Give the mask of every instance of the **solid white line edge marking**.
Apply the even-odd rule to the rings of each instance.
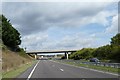
[[[28,80],[30,79],[37,66],[39,62],[40,61],[38,61],[30,73],[27,79]]]
[[[109,74],[117,76],[119,76],[119,74],[118,74],[107,72],[102,71],[93,69],[82,67],[80,67],[73,65],[63,63],[51,60],[49,61],[55,62],[61,64],[70,66],[78,68],[80,68],[93,71],[102,73]]]

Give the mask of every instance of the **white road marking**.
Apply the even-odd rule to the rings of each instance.
[[[65,70],[61,69],[59,70],[63,71]]]
[[[109,74],[117,76],[119,76],[119,74],[118,74],[107,72],[102,71],[93,69],[82,67],[80,67],[72,65],[59,62],[58,62],[51,60],[53,62],[61,64],[70,66],[78,68],[80,68],[93,71],[103,73]]]
[[[32,70],[27,79],[28,80],[30,79],[37,66],[39,62],[40,61],[38,61]]]

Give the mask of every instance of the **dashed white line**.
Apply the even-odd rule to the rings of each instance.
[[[72,65],[59,62],[58,62],[51,60],[53,62],[61,64],[70,66],[78,68],[80,68],[93,71],[103,73],[109,74],[117,76],[119,76],[119,74],[118,74],[107,72],[102,71],[93,69],[82,67],[80,67]]]
[[[65,70],[61,69],[59,69],[63,72]]]
[[[27,79],[28,80],[30,79],[37,66],[39,62],[39,60],[32,70]]]

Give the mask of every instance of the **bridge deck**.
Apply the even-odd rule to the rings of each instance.
[[[47,53],[60,53],[71,52],[75,52],[79,50],[66,50],[64,51],[39,51],[27,52],[27,54],[31,54],[40,53],[38,54]]]

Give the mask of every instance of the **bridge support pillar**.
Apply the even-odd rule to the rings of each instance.
[[[57,58],[57,54],[55,54],[55,58]]]
[[[37,59],[37,54],[35,54],[35,59]]]
[[[65,59],[68,59],[68,52],[65,52]]]
[[[67,52],[67,59],[69,59],[68,54]]]

